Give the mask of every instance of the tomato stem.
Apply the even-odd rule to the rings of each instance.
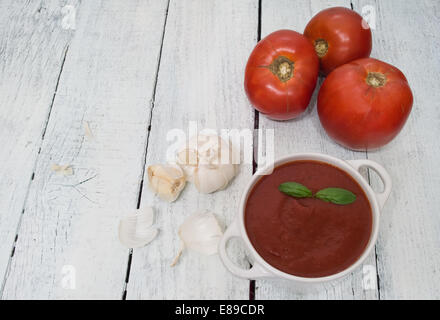
[[[283,56],[279,56],[279,57],[275,59],[269,67],[270,71],[276,76],[278,77],[281,82],[286,82],[292,78],[294,73],[294,62],[289,59],[288,58]]]
[[[371,86],[375,88],[382,87],[386,84],[387,80],[385,74],[377,72],[369,72],[366,79],[366,83]]]
[[[322,58],[327,54],[329,46],[327,41],[323,39],[317,39],[314,44],[315,46],[315,50],[319,58]]]

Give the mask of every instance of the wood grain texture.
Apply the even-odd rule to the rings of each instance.
[[[263,37],[281,28],[289,28],[302,32],[309,19],[322,9],[333,6],[344,6],[376,14],[376,27],[373,31],[374,46],[372,56],[393,64],[406,74],[415,95],[414,109],[402,133],[389,145],[375,152],[359,153],[349,151],[335,144],[323,131],[316,113],[317,90],[305,115],[296,121],[274,122],[259,115],[259,128],[275,130],[275,152],[277,157],[296,152],[322,152],[344,159],[370,158],[384,165],[393,178],[393,192],[383,211],[376,253],[379,290],[364,290],[361,268],[343,280],[307,292],[278,281],[256,281],[256,299],[440,299],[440,263],[440,201],[437,195],[440,185],[439,155],[440,113],[437,79],[440,72],[439,51],[440,4],[436,1],[364,0],[261,0],[222,1],[206,0],[171,0],[167,17],[168,0],[88,1],[70,0],[24,1],[1,0],[0,5],[0,222],[0,275],[3,281],[1,295],[2,299],[93,299],[120,299],[125,288],[129,299],[248,299],[250,282],[233,277],[222,265],[218,256],[205,257],[187,250],[175,268],[169,266],[179,248],[177,230],[186,217],[198,211],[209,210],[215,213],[222,226],[227,226],[235,216],[243,187],[250,180],[252,165],[242,165],[240,173],[226,190],[210,195],[200,195],[190,183],[178,201],[170,205],[161,201],[149,191],[144,173],[145,155],[147,165],[165,162],[166,150],[173,142],[166,139],[167,132],[177,128],[186,132],[190,121],[196,121],[200,128],[252,129],[254,125],[254,113],[244,94],[243,78],[246,61],[257,40],[259,1],[262,5],[261,28]],[[149,246],[133,251],[128,285],[126,279],[129,250],[121,246],[116,236],[119,218],[136,210],[141,182],[145,178],[140,206],[154,206],[159,236]],[[76,9],[76,30],[62,27],[66,4]],[[64,176],[51,170],[53,164],[72,165],[74,175]],[[238,242],[230,248],[238,263],[249,265]],[[374,252],[363,264],[376,275],[376,258]],[[370,172],[372,186],[381,188],[376,176]],[[161,59],[160,54],[165,20],[166,26]]]
[[[43,7],[39,1],[5,1],[0,2],[0,162],[0,277],[2,282],[9,262],[27,193],[45,128],[58,78],[66,51],[72,36],[72,31],[61,28],[61,9],[65,1],[47,1]]]
[[[96,298],[107,299],[120,299],[123,291],[129,250],[121,246],[117,238],[117,225],[120,217],[136,210],[139,185],[142,178],[144,154],[146,146],[150,109],[152,95],[167,1],[131,1],[84,1],[77,9],[77,18],[74,38],[69,48],[46,132],[25,207],[16,248],[6,280],[3,297],[7,299],[27,298],[32,299]],[[50,170],[53,164],[71,165],[74,172],[73,176],[64,176]],[[85,134],[85,123],[89,124],[93,137]],[[38,49],[51,51],[51,46],[45,45]],[[71,280],[75,277],[74,290]]]
[[[385,165],[393,180],[393,192],[382,214],[381,226],[377,248],[378,267],[381,299],[440,299],[440,263],[440,199],[438,195],[440,184],[440,170],[439,166],[440,146],[438,139],[440,132],[440,119],[438,79],[440,72],[438,30],[440,30],[440,3],[436,1],[392,1],[354,1],[355,9],[360,10],[367,5],[372,6],[376,15],[376,28],[373,32],[374,45],[372,56],[396,66],[405,74],[412,88],[415,100],[412,113],[406,125],[400,134],[392,143],[378,151],[368,153],[369,158]],[[377,179],[373,179],[374,184],[378,185]]]
[[[253,109],[248,105],[243,88],[243,73],[248,56],[256,43],[258,18],[258,1],[251,0],[241,1],[199,1],[172,1],[170,5],[161,61],[147,154],[147,165],[166,162],[166,148],[174,141],[167,142],[166,135],[173,129],[180,129],[187,133],[190,121],[196,121],[200,130],[207,128],[218,129],[253,129]],[[134,250],[127,292],[127,299],[247,299],[249,295],[249,281],[233,277],[223,266],[217,255],[207,257],[186,250],[176,266],[171,269],[170,265],[179,249],[180,244],[177,232],[184,219],[198,211],[211,210],[223,226],[228,225],[237,213],[239,201],[244,184],[251,178],[252,164],[241,166],[240,173],[226,190],[209,195],[199,194],[191,183],[187,186],[176,203],[168,204],[156,198],[148,188],[146,177],[142,194],[142,205],[155,207],[157,217],[156,225],[160,228],[160,236],[147,247]],[[246,265],[246,261],[242,253],[240,263]],[[240,253],[236,246],[235,252]]]
[[[316,100],[318,91],[322,78],[319,83],[308,109],[304,115],[296,120],[285,122],[273,122],[260,114],[259,127],[263,129],[275,129],[275,155],[279,157],[300,152],[315,152],[328,154],[345,160],[354,159],[364,159],[367,154],[347,150],[333,142],[326,134],[320,124],[316,109]],[[304,290],[297,288],[286,282],[256,281],[256,299],[376,299],[378,295],[377,290],[363,290],[363,269],[360,268],[341,281],[314,288],[313,290]],[[302,33],[306,25],[313,15],[326,8],[336,6],[350,7],[350,1],[327,1],[323,0],[303,1],[266,1],[262,0],[262,38],[274,31],[286,28]],[[375,257],[374,251],[363,264],[375,272]]]

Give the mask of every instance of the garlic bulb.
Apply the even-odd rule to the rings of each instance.
[[[119,224],[119,238],[121,243],[125,246],[129,248],[137,248],[142,247],[146,245],[152,241],[158,234],[158,230],[151,227],[153,223],[154,219],[154,214],[152,208],[149,207],[145,209],[145,212],[132,215],[126,217],[122,219]]]
[[[153,165],[149,166],[147,170],[150,188],[162,199],[169,202],[172,202],[176,200],[186,184],[185,175],[181,168],[176,165]]]
[[[194,182],[194,173],[197,168],[199,163],[198,154],[196,150],[195,150],[187,148],[180,150],[177,154],[177,163],[183,170],[187,181],[192,182]]]
[[[193,182],[199,192],[208,194],[225,188],[237,173],[237,165],[232,164],[231,157],[233,150],[232,146],[220,137],[216,135],[199,135],[190,139],[189,145],[181,149],[177,154],[177,163],[181,166],[185,173],[187,180]]]
[[[174,266],[178,261],[184,249],[186,248],[203,254],[210,255],[216,254],[218,249],[218,244],[223,234],[216,218],[212,213],[207,212],[205,213],[197,213],[187,218],[181,226],[180,226],[178,234],[182,243],[181,249],[171,265]]]

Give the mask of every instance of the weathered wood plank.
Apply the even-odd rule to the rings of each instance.
[[[275,132],[275,153],[277,157],[299,152],[319,152],[345,159],[362,159],[366,157],[365,153],[352,152],[341,147],[332,141],[325,133],[320,124],[316,109],[316,99],[318,90],[317,89],[308,110],[305,115],[296,120],[285,122],[273,122],[260,114],[259,127],[263,129],[273,128]],[[363,290],[363,269],[361,268],[341,281],[333,284],[326,285],[309,292],[299,290],[284,282],[266,281],[256,281],[256,299],[377,299],[377,290]],[[350,7],[350,1],[346,0],[334,1],[319,0],[307,1],[280,1],[272,2],[263,0],[262,15],[262,38],[275,30],[286,28],[302,33],[307,23],[313,15],[326,8],[334,6],[341,6]],[[363,264],[375,273],[375,258],[374,253]],[[323,82],[321,78],[318,86]]]
[[[440,269],[440,219],[438,214],[440,210],[440,200],[438,193],[440,182],[440,170],[439,166],[440,148],[438,140],[440,133],[440,112],[439,108],[440,94],[437,83],[440,70],[438,55],[440,48],[438,32],[440,28],[440,3],[436,1],[354,1],[355,9],[360,10],[364,6],[370,6],[376,16],[376,28],[373,32],[374,44],[372,56],[392,64],[402,70],[407,77],[414,94],[414,107],[407,124],[399,136],[387,146],[376,152],[369,152],[368,157],[385,165],[393,178],[393,190],[389,201],[382,214],[381,227],[377,248],[378,267],[381,299],[440,299]]]
[[[72,31],[61,27],[61,22],[63,17],[61,13],[63,5],[58,1],[46,1],[44,7],[38,1],[0,1],[0,156],[0,277],[2,282],[7,269],[11,254],[24,203],[34,169],[36,159],[49,113],[54,93],[66,50],[71,39]]]
[[[120,245],[117,236],[117,225],[120,217],[135,210],[140,182],[142,178],[144,153],[146,146],[151,100],[154,85],[167,1],[113,1],[85,1],[77,9],[76,31],[66,59],[40,154],[24,211],[15,252],[2,296],[7,299],[26,298],[34,299],[51,298],[122,298],[129,250]],[[66,177],[50,170],[53,164],[72,165],[75,175]],[[90,125],[93,137],[85,134],[85,123]],[[39,51],[50,50],[50,46],[45,46]]]
[[[167,132],[175,128],[187,131],[190,121],[197,121],[199,130],[206,128],[221,129],[253,129],[253,112],[247,102],[243,88],[244,67],[249,54],[256,43],[258,20],[258,1],[210,1],[200,0],[198,1],[172,1],[170,6],[152,120],[152,129],[147,152],[147,165],[165,162],[167,145],[172,145],[166,139]],[[200,210],[210,210],[216,214],[222,225],[228,225],[236,214],[243,186],[249,179],[252,173],[252,165],[241,165],[240,174],[226,190],[209,195],[198,194],[193,185],[188,185],[178,200],[170,205],[161,201],[149,191],[145,180],[142,196],[142,205],[151,205],[157,210],[157,225],[161,231],[158,238],[146,248],[134,250],[127,292],[127,299],[198,299],[247,299],[249,295],[249,281],[235,278],[224,268],[218,256],[207,257],[191,252],[184,252],[178,265],[173,268],[169,267],[180,246],[177,230],[186,217]],[[241,262],[246,263],[243,254]]]

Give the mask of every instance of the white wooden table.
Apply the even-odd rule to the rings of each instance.
[[[112,299],[248,299],[251,293],[257,299],[401,299],[440,298],[440,142],[440,93],[438,82],[440,71],[440,5],[439,1],[363,0],[281,0],[277,1],[261,0],[131,0],[127,1],[63,0],[46,1],[0,0],[0,252],[1,298],[6,299],[91,299],[95,298]],[[386,167],[392,176],[394,184],[393,193],[382,214],[380,235],[375,251],[361,268],[342,281],[310,293],[299,292],[287,284],[270,281],[257,281],[253,290],[248,281],[235,278],[226,271],[217,256],[206,257],[186,251],[175,268],[168,267],[179,247],[177,229],[185,218],[199,209],[209,209],[216,213],[223,225],[228,225],[235,215],[242,189],[252,174],[252,166],[243,164],[239,175],[227,190],[211,195],[199,195],[192,185],[186,188],[178,201],[170,205],[159,200],[144,186],[145,166],[163,161],[167,144],[166,133],[173,128],[187,130],[189,121],[197,121],[199,128],[275,129],[275,154],[279,156],[295,152],[322,152],[345,159],[373,159]],[[316,111],[316,93],[307,115],[299,120],[282,123],[257,117],[246,99],[243,87],[244,69],[248,56],[259,38],[281,28],[289,28],[302,32],[308,20],[321,9],[338,5],[376,15],[373,56],[395,65],[406,74],[415,95],[414,109],[405,128],[395,141],[377,152],[355,153],[342,148],[330,140],[320,126]],[[149,246],[131,251],[121,245],[116,237],[119,218],[135,211],[138,206],[154,206],[160,235]],[[70,164],[75,172],[70,176],[59,175],[50,168],[54,164]],[[378,285],[365,285],[365,276],[372,270]],[[235,250],[242,264],[248,264],[237,243]],[[87,122],[94,136],[87,135],[84,128]],[[375,175],[371,175],[371,183],[376,185]]]

